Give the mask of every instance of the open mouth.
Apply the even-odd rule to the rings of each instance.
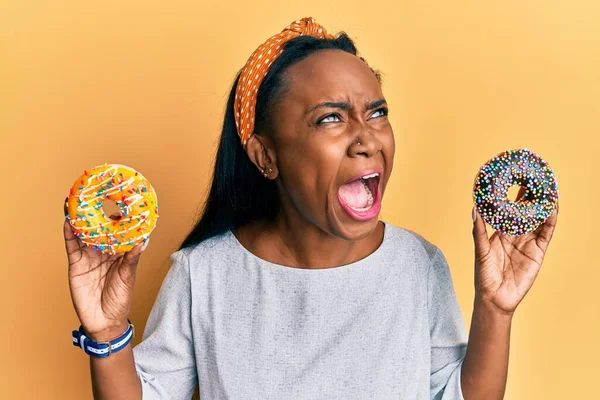
[[[372,173],[361,177],[345,184],[340,187],[338,191],[338,196],[343,205],[347,206],[353,211],[357,213],[364,213],[370,210],[377,201],[378,203],[378,189],[380,177],[379,173]]]

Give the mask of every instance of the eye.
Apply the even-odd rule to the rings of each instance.
[[[337,122],[341,120],[341,119],[338,114],[329,114],[319,119],[316,123],[317,125],[321,125],[323,123]],[[337,121],[334,119],[331,118],[337,118]]]
[[[371,116],[372,118],[376,118],[384,116],[387,116],[389,112],[387,108],[385,107],[384,107],[377,109]]]

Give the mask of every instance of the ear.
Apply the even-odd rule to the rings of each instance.
[[[248,139],[246,145],[246,152],[250,160],[258,169],[262,175],[269,179],[275,179],[278,175],[277,161],[275,149],[272,140],[266,135],[252,134]]]

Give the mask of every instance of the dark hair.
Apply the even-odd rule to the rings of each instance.
[[[205,240],[252,221],[271,220],[277,215],[279,203],[275,182],[264,177],[250,160],[244,150],[237,132],[234,117],[234,103],[236,88],[240,75],[239,71],[233,84],[226,107],[220,140],[216,157],[210,192],[204,205],[201,217],[195,226],[181,244],[179,250],[196,245]],[[257,99],[255,121],[255,131],[267,132],[271,129],[269,116],[272,106],[283,93],[285,83],[283,73],[291,66],[320,50],[341,50],[357,56],[357,50],[351,38],[342,32],[333,39],[321,39],[310,36],[299,36],[285,43],[284,50],[271,66],[257,93]],[[372,70],[380,82],[380,72]]]

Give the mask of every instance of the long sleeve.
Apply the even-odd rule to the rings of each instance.
[[[433,256],[428,275],[428,300],[431,346],[431,365],[430,392],[432,400],[464,400],[460,380],[462,365],[466,352],[468,338],[464,322],[455,292],[448,264],[439,247]]]
[[[177,251],[170,256],[172,265],[165,277],[147,321],[141,341],[133,350],[137,373],[142,383],[143,400],[190,400],[198,381],[191,327],[191,290],[188,258],[183,251]]]

